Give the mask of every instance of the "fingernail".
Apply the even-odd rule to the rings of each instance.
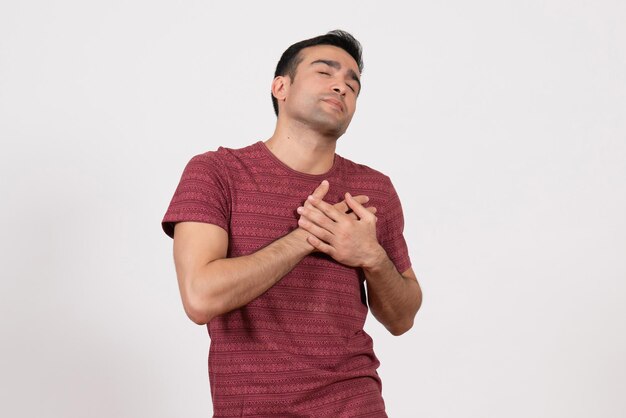
[[[303,212],[304,208],[302,207],[298,207],[297,209],[297,213],[300,214]]]

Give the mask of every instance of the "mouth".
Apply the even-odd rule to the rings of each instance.
[[[343,113],[344,111],[344,107],[341,101],[334,99],[330,98],[326,98],[322,100],[329,104],[333,107],[339,111]]]

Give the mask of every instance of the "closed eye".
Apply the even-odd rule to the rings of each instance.
[[[325,76],[329,76],[330,78],[331,74],[328,72],[322,71],[318,71],[318,74],[324,75]],[[350,84],[346,83],[346,84],[350,90],[354,93],[356,93],[356,89]]]

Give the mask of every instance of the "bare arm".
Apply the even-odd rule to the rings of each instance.
[[[191,320],[198,324],[206,324],[214,317],[245,305],[262,294],[284,277],[303,258],[316,249],[306,241],[308,233],[299,228],[252,254],[239,257],[227,258],[228,238],[226,231],[216,225],[194,222],[182,222],[175,225],[174,246],[174,257],[179,287],[185,311]],[[323,182],[312,194],[323,199],[329,188],[328,182]],[[345,202],[341,202],[334,206],[344,213],[349,209]],[[363,203],[368,199],[364,196],[358,196],[359,200]]]
[[[225,259],[228,246],[228,237],[226,231],[216,225],[190,222],[183,222],[176,225],[174,240],[174,256],[180,292],[185,310],[190,319],[198,324],[206,324],[214,317],[245,305],[263,293],[277,282],[285,275],[303,258],[314,249],[306,242],[302,229],[297,229],[256,252],[246,256]]]
[[[346,202],[356,215],[356,218],[350,218],[316,196],[309,197],[305,206],[297,209],[301,216],[299,225],[312,235],[307,240],[313,247],[329,255],[338,262],[349,266],[362,268],[366,276],[368,291],[368,299],[373,315],[394,335],[401,335],[412,327],[415,316],[421,305],[422,293],[414,273],[410,268],[403,275],[399,273],[376,238],[376,216],[365,208],[350,195],[346,193]]]
[[[363,269],[366,277],[368,300],[371,311],[375,318],[387,328],[390,333],[396,336],[400,335],[412,328],[416,314],[422,304],[422,294],[420,286],[411,267],[401,275],[385,253],[380,261],[371,268]]]

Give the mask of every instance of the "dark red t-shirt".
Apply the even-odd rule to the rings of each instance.
[[[306,257],[278,283],[246,306],[214,318],[208,325],[211,342],[209,357],[209,373],[215,417],[386,417],[381,382],[376,370],[380,363],[374,353],[372,340],[363,328],[368,310],[362,270],[341,265],[325,255],[317,253]],[[207,222],[223,228],[229,235],[228,258],[253,253],[298,227],[296,210],[324,179],[329,181],[330,189],[324,200],[336,204],[348,191],[354,196],[362,194],[370,197],[369,205],[377,207],[377,237],[398,270],[403,273],[411,266],[403,233],[403,216],[399,199],[388,177],[366,166],[357,164],[336,155],[332,169],[322,175],[309,175],[292,170],[275,157],[262,142],[237,150],[222,148],[193,157],[186,167],[162,223],[165,232],[173,237],[175,223],[183,221]]]

